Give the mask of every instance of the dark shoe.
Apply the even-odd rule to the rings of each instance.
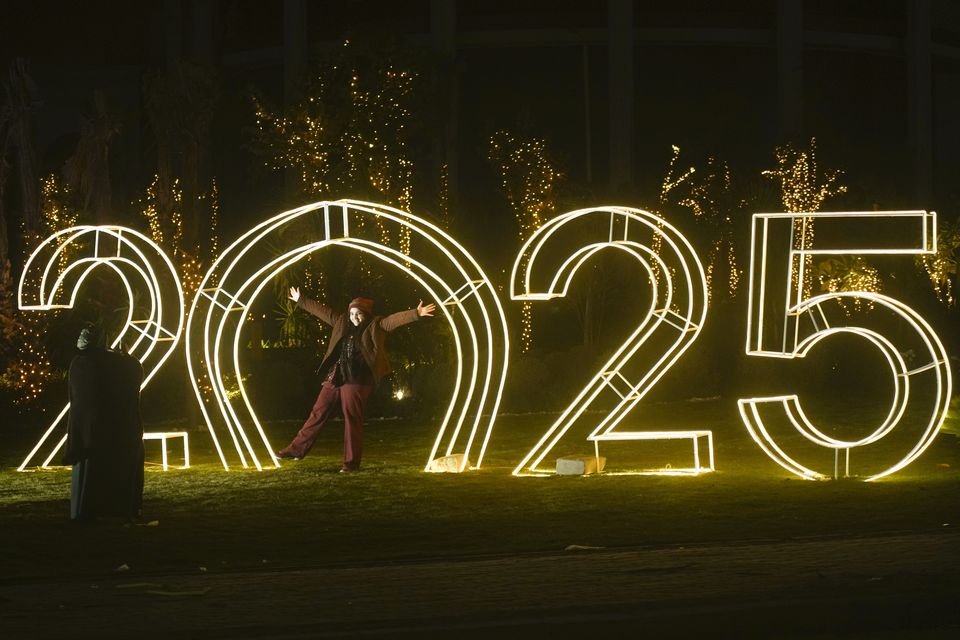
[[[275,453],[278,459],[291,460],[298,461],[302,459],[302,456],[297,456],[286,450],[282,450]]]
[[[355,467],[343,465],[339,471],[342,474],[359,472],[359,467]]]

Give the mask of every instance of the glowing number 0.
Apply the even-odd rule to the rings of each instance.
[[[126,322],[111,346],[116,346],[130,334],[134,335],[127,350],[142,362],[145,374],[141,389],[146,386],[175,348],[182,333],[184,304],[183,294],[174,266],[159,247],[147,237],[131,229],[117,226],[78,226],[63,230],[45,239],[30,256],[21,275],[18,288],[18,304],[21,309],[40,310],[72,308],[83,282],[98,267],[107,266],[117,273],[128,295],[129,303]],[[66,432],[58,439],[51,439],[56,430],[64,431],[63,419],[70,407],[66,404],[18,468],[21,472],[37,456],[43,457],[42,466],[48,466],[66,440]],[[147,304],[135,309],[135,291],[145,297]],[[172,291],[177,294],[172,303],[162,293]]]
[[[411,214],[385,206],[350,200],[314,203],[278,215],[250,229],[224,251],[205,276],[190,311],[187,332],[187,357],[191,378],[207,424],[225,470],[229,465],[218,435],[226,429],[242,466],[263,467],[263,459],[280,466],[247,394],[239,364],[240,337],[244,318],[257,295],[279,272],[317,250],[333,245],[346,246],[396,266],[416,281],[440,304],[439,310],[451,326],[458,357],[452,395],[427,463],[427,471],[440,450],[445,435],[448,439],[444,455],[450,456],[458,446],[463,450],[455,471],[464,471],[484,421],[486,426],[473,468],[479,467],[492,431],[504,385],[509,347],[504,313],[490,282],[468,251],[438,227]],[[277,256],[275,247],[283,244],[279,236],[285,232],[301,239],[299,245]],[[237,386],[236,394],[227,389],[224,378],[232,374]],[[197,382],[206,378],[213,390],[204,394]],[[253,424],[257,435],[252,439],[243,426]],[[410,238],[408,254],[401,251],[403,237]]]
[[[862,337],[877,347],[890,366],[895,390],[890,409],[880,426],[861,439],[843,440],[826,434],[807,419],[795,394],[738,400],[742,418],[753,439],[775,462],[807,480],[829,477],[799,462],[798,455],[803,452],[794,444],[791,455],[770,432],[773,420],[783,423],[784,419],[818,450],[834,450],[833,476],[849,475],[850,449],[873,445],[904,421],[904,415],[919,415],[920,435],[910,451],[889,467],[865,478],[872,481],[898,471],[918,457],[933,441],[945,417],[951,395],[952,379],[946,351],[930,325],[910,307],[892,297],[866,292],[831,293],[804,298],[805,257],[817,254],[924,254],[936,253],[936,213],[923,211],[896,211],[892,212],[800,213],[756,214],[753,218],[748,326],[746,352],[750,356],[788,359],[805,357],[818,342],[833,334],[847,333]],[[910,224],[915,235],[913,247],[908,240],[893,248],[859,247],[849,240],[832,247],[794,247],[796,226],[812,219],[820,227],[825,224],[888,225],[889,237],[903,238],[902,224]],[[859,298],[893,314],[910,333],[896,344],[877,330],[849,324],[840,303]],[[924,397],[910,396],[911,386],[922,379],[934,386],[934,393]],[[783,329],[772,336],[764,321],[773,304],[778,312],[774,319]],[[786,300],[768,292],[772,282],[779,292],[786,283]],[[903,355],[911,352],[918,358],[909,370]],[[787,259],[770,264],[767,257],[774,253]],[[843,238],[857,237],[857,230],[844,229]]]
[[[579,209],[556,217],[537,230],[521,249],[514,264],[511,279],[511,298],[518,300],[542,300],[565,296],[576,272],[594,254],[606,248],[622,250],[637,260],[646,272],[652,292],[650,304],[641,323],[596,374],[514,470],[514,476],[550,472],[537,466],[604,390],[615,393],[615,407],[600,420],[587,439],[593,442],[599,459],[599,443],[604,441],[689,438],[694,445],[694,466],[684,469],[672,469],[673,473],[695,474],[713,469],[712,433],[708,431],[615,431],[616,427],[696,339],[702,329],[707,310],[707,290],[703,267],[692,247],[679,231],[664,220],[645,211],[623,207]],[[709,464],[701,464],[699,446],[700,438],[707,439]],[[541,251],[549,244],[553,250],[549,254],[567,256],[561,260],[541,256]],[[535,275],[550,285],[536,289],[530,282]],[[667,341],[664,349],[650,348],[652,338]]]

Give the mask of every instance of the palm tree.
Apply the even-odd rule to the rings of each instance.
[[[216,76],[208,68],[180,61],[148,81],[145,87],[147,114],[155,140],[157,152],[159,213],[165,237],[173,237],[172,227],[175,223],[171,216],[177,205],[173,198],[174,185],[177,181],[182,190],[183,247],[202,247],[207,238],[201,235],[201,219],[207,211],[200,199],[210,183],[209,136],[219,92]]]
[[[40,103],[38,89],[29,74],[26,62],[18,57],[11,65],[4,87],[6,95],[6,103],[3,110],[7,133],[4,137],[6,146],[0,150],[0,155],[5,155],[9,147],[16,150],[24,230],[29,237],[37,238],[41,230],[36,153],[33,140],[32,115]]]
[[[0,269],[9,263],[9,245],[5,205],[5,190],[9,167],[6,156],[6,150],[8,146],[8,137],[9,129],[7,128],[6,105],[3,105],[0,109]]]
[[[119,125],[107,111],[105,97],[101,91],[94,91],[94,114],[82,124],[81,136],[74,154],[69,158],[64,168],[64,175],[71,190],[80,195],[83,212],[92,213],[92,218],[99,224],[110,222],[112,217],[111,181],[109,161],[110,144],[119,131]]]

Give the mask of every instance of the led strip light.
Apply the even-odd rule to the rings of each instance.
[[[703,266],[691,245],[677,229],[661,218],[646,211],[623,207],[598,207],[579,210],[560,215],[539,228],[522,247],[515,261],[511,276],[511,298],[517,300],[543,300],[566,296],[572,279],[582,265],[597,252],[609,248],[625,251],[641,264],[652,291],[651,301],[640,324],[600,369],[513,471],[513,475],[544,475],[554,470],[537,467],[604,390],[611,391],[619,398],[614,408],[602,418],[586,439],[595,443],[609,441],[693,438],[695,450],[698,435],[710,434],[704,431],[648,432],[617,431],[616,427],[696,339],[702,329],[707,314],[707,286]],[[695,474],[713,470],[712,434],[708,439],[710,466],[702,466],[698,459],[693,468],[637,472],[633,473]],[[642,347],[654,338],[667,341],[666,350],[652,355],[639,353]],[[535,288],[531,283],[536,274],[539,281],[550,282],[545,288]],[[570,251],[557,265],[558,246]],[[652,248],[656,236],[662,241],[659,253]],[[545,252],[552,257],[540,256],[546,246],[556,250]]]
[[[122,329],[110,346],[114,348],[130,333],[135,336],[128,351],[141,361],[145,374],[141,389],[147,385],[177,346],[184,326],[184,303],[183,292],[174,266],[159,246],[147,237],[129,228],[109,225],[82,225],[62,230],[45,239],[30,255],[22,272],[18,286],[18,304],[21,309],[40,311],[73,307],[80,289],[87,277],[97,268],[103,266],[110,268],[118,275],[126,291],[129,302],[126,319]],[[69,409],[69,403],[63,407],[18,468],[21,472],[36,459],[42,459],[40,466],[47,467],[66,441],[65,418]],[[144,294],[148,304],[142,309],[134,309],[135,291]],[[176,296],[173,304],[164,304],[164,293],[173,290]],[[63,430],[61,438],[55,436]]]
[[[284,212],[255,226],[226,248],[206,274],[191,307],[187,327],[187,359],[192,383],[221,462],[226,470],[230,466],[217,433],[227,430],[242,467],[280,466],[243,383],[239,358],[243,320],[258,294],[278,273],[314,251],[337,244],[362,251],[398,268],[423,286],[433,298],[452,328],[459,361],[452,395],[424,470],[437,457],[447,436],[446,456],[462,446],[463,457],[458,471],[463,471],[480,432],[484,431],[474,468],[479,468],[491,435],[505,383],[509,345],[504,311],[489,280],[464,247],[435,225],[401,210],[354,200],[324,201]],[[278,256],[269,251],[277,236],[296,223],[318,231],[301,245]],[[381,244],[378,231],[381,225],[412,234],[411,255],[404,254],[397,248]],[[234,374],[242,403],[235,403],[229,396],[223,379],[227,372]],[[196,382],[202,371],[211,382],[214,397],[208,403]],[[252,425],[257,433],[251,438],[246,428]],[[367,218],[380,224],[361,225]],[[400,233],[390,233],[389,238],[402,238]]]
[[[877,347],[886,360],[891,373],[894,391],[889,411],[880,426],[861,439],[847,440],[831,437],[813,425],[803,412],[797,394],[740,399],[738,403],[742,420],[758,446],[779,465],[804,479],[827,479],[830,475],[807,466],[796,459],[802,452],[791,453],[778,443],[766,421],[785,420],[816,448],[834,450],[833,477],[850,474],[850,449],[873,447],[900,424],[907,413],[928,416],[915,445],[893,465],[864,479],[871,481],[890,475],[911,463],[932,443],[946,416],[952,390],[952,376],[946,351],[933,329],[916,311],[898,300],[882,294],[858,291],[823,294],[804,299],[806,257],[812,255],[833,255],[896,254],[915,255],[936,253],[936,212],[921,211],[857,212],[755,214],[753,218],[746,354],[751,356],[786,359],[803,358],[824,338],[843,333],[859,336]],[[850,241],[830,248],[794,247],[796,226],[811,218],[820,224],[845,220],[860,225],[873,224],[910,223],[915,237],[913,247],[908,239],[889,249],[858,245]],[[876,330],[850,324],[839,302],[859,300],[867,301],[889,313],[911,330],[906,339],[897,343]],[[779,339],[764,333],[771,304],[782,305],[782,331]],[[934,388],[931,400],[911,393],[911,385],[923,379]],[[787,264],[768,264],[768,256],[778,249],[787,255]],[[921,362],[910,369],[901,354],[912,350]],[[779,292],[785,281],[785,297],[778,299],[767,291],[771,284]]]

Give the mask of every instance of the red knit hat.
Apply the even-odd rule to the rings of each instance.
[[[357,308],[368,315],[373,315],[374,300],[369,298],[362,297],[358,297],[353,299],[348,306],[348,311],[353,308]]]

